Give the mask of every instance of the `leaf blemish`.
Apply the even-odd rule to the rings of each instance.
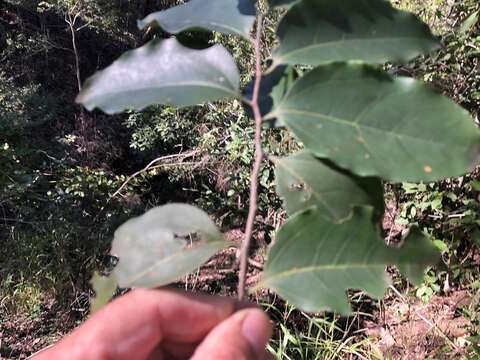
[[[306,185],[304,187],[304,200],[305,202],[309,200],[312,196],[312,188],[310,186]]]
[[[302,183],[290,183],[289,185],[289,189],[293,191],[301,191],[303,190],[305,185]]]
[[[427,173],[431,173],[432,171],[432,167],[428,165],[427,164],[424,168],[424,172]]]

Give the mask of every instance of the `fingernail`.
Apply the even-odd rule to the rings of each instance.
[[[251,310],[247,315],[243,321],[241,331],[243,336],[247,341],[258,357],[262,357],[265,352],[266,345],[271,335],[271,326],[269,322],[268,317],[260,310]]]

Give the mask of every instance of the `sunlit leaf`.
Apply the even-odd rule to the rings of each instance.
[[[126,53],[104,70],[98,72],[87,81],[76,101],[90,110],[99,108],[108,113],[114,113],[133,108],[139,110],[153,104],[167,104],[183,107],[228,97],[239,97],[239,74],[235,63],[231,55],[219,44],[203,50],[196,50],[185,47],[173,38],[165,40],[155,40],[140,48]]]
[[[206,213],[195,207],[184,204],[170,204],[152,209],[143,215],[128,221],[117,229],[114,236],[111,253],[119,258],[118,265],[114,268],[114,273],[120,287],[156,287],[173,282],[188,274],[199,267],[218,251],[230,244],[224,239]]]
[[[287,13],[281,21],[277,32],[280,40],[280,45],[274,52],[273,58],[275,63],[316,65],[334,61],[360,60],[372,63],[384,63],[388,61],[405,61],[413,58],[420,54],[429,52],[440,45],[427,26],[410,13],[394,9],[387,0],[304,0],[295,4]]]
[[[291,130],[312,153],[321,158],[329,158],[341,167],[361,176],[377,176],[394,181],[432,181],[464,174],[478,161],[479,132],[468,112],[420,81],[409,78],[394,78],[382,71],[363,64],[332,64],[316,68],[297,81],[288,93],[268,117],[277,118]]]
[[[480,11],[475,11],[477,12],[472,13],[462,24],[460,27],[459,32],[461,34],[465,34],[475,27],[479,20],[479,17]]]
[[[215,31],[227,34],[233,34],[242,36],[249,39],[251,29],[255,20],[256,12],[254,0],[192,0],[183,4],[172,7],[166,10],[153,13],[149,15],[138,23],[140,29],[150,26],[158,26],[168,33],[175,34],[188,30],[204,30]]]
[[[421,284],[426,267],[437,263],[440,255],[433,243],[416,228],[412,228],[401,249],[386,246],[372,222],[372,210],[368,208],[357,208],[351,219],[340,224],[335,224],[324,219],[316,208],[312,207],[290,218],[278,233],[275,243],[269,254],[260,286],[271,288],[292,304],[306,311],[314,312],[330,310],[345,314],[351,312],[346,293],[346,289],[360,289],[377,298],[382,297],[389,283],[385,270],[387,265],[395,265],[415,284]]]
[[[285,199],[285,206],[287,213],[291,215],[314,205],[317,207],[319,213],[330,221],[339,222],[349,217],[354,205],[370,205],[375,206],[379,214],[383,214],[384,203],[383,198],[383,186],[379,178],[361,178],[336,168],[329,164],[316,158],[306,150],[286,158],[281,159],[275,162],[277,187],[279,195]]]
[[[109,277],[102,276],[97,272],[95,272],[91,280],[92,287],[95,292],[95,296],[91,299],[90,310],[91,315],[106,305],[110,300],[114,294],[117,287],[117,283],[112,273]]]

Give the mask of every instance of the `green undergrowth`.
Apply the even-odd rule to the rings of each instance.
[[[424,284],[413,294],[427,303],[433,295],[443,296],[453,290],[461,289],[468,291],[473,300],[469,307],[461,310],[469,321],[472,337],[471,350],[478,349],[479,321],[480,306],[478,301],[480,270],[478,259],[480,252],[480,238],[478,214],[480,209],[478,203],[480,187],[478,182],[479,174],[478,169],[463,177],[430,184],[411,184],[407,183],[391,186],[390,191],[398,205],[398,215],[395,221],[400,225],[417,224],[434,239],[435,243],[442,252],[443,260],[448,267],[432,269],[426,274]],[[478,73],[480,48],[480,24],[478,20],[480,5],[477,1],[465,1],[452,3],[444,1],[432,1],[432,6],[422,1],[406,1],[403,5],[423,15],[442,37],[443,47],[438,53],[426,58],[422,58],[400,70],[430,82],[436,87],[450,96],[457,102],[469,110],[478,121],[480,105],[480,77]]]
[[[254,156],[252,123],[238,102],[221,102],[179,111],[166,107],[152,107],[142,112],[133,112],[115,119],[117,126],[103,121],[100,116],[89,120],[98,127],[88,136],[79,130],[79,117],[74,108],[65,108],[55,90],[66,81],[71,99],[76,90],[72,73],[60,79],[57,72],[52,72],[53,82],[46,81],[43,75],[13,79],[2,72],[0,76],[0,116],[18,125],[18,129],[9,127],[8,136],[0,138],[0,237],[2,241],[0,252],[0,313],[4,316],[26,315],[30,318],[37,318],[47,302],[55,299],[61,311],[74,313],[84,319],[90,292],[88,281],[93,270],[108,267],[111,260],[106,254],[114,229],[127,218],[153,206],[176,199],[194,202],[213,215],[224,229],[242,227],[246,212],[250,167]],[[466,289],[473,298],[480,292],[480,235],[478,218],[480,189],[479,174],[475,172],[465,177],[432,184],[387,184],[388,197],[397,203],[395,221],[400,227],[416,224],[433,237],[449,269],[429,269],[421,288],[407,294],[427,303],[434,295],[443,295],[449,290]],[[479,73],[480,29],[478,24],[466,29],[461,26],[480,6],[475,0],[453,2],[438,0],[395,0],[395,5],[419,14],[442,38],[443,48],[437,53],[398,68],[392,65],[392,71],[426,80],[478,116],[480,107],[480,77]],[[340,319],[330,315],[306,314],[275,301],[263,305],[279,325],[268,350],[278,359],[384,359],[375,348],[375,340],[358,334],[362,320],[372,318],[373,307],[359,310],[353,318]],[[47,34],[15,34],[8,38],[9,50],[0,54],[10,72],[19,72],[29,63],[47,66],[42,52],[49,53],[48,60],[62,57],[49,54],[56,41],[69,44],[68,39],[46,38]],[[258,225],[267,234],[273,234],[272,214],[280,213],[281,202],[275,194],[272,165],[266,163],[262,169],[260,181],[260,215]],[[100,27],[95,2],[88,2],[96,35],[107,24],[108,36],[122,39],[122,45],[143,41],[137,33],[123,34],[115,29],[121,9],[102,3],[110,12]],[[264,145],[268,152],[279,156],[298,150],[298,144],[282,129],[270,129],[265,132]],[[130,176],[157,157],[191,151],[198,150],[196,157],[144,172],[131,180],[119,196],[110,198]],[[218,39],[240,59],[239,67],[243,70],[252,68],[253,62],[249,45],[219,35]],[[479,301],[460,311],[470,321],[471,353],[480,333]],[[114,142],[119,137],[124,143],[90,150],[91,142]],[[408,286],[398,276],[394,285],[405,292]],[[48,115],[39,103],[40,98],[51,104]],[[267,26],[267,38],[272,41],[273,30]],[[94,34],[79,39],[85,45]],[[46,9],[47,16],[53,16],[55,9]],[[38,141],[42,134],[50,143]],[[96,161],[106,154],[109,159]],[[100,62],[108,63],[109,55]],[[23,57],[22,62],[11,60]]]
[[[478,170],[463,177],[430,184],[386,184],[387,198],[394,203],[394,223],[405,230],[415,223],[426,233],[430,235],[441,252],[446,267],[431,268],[425,275],[423,285],[413,291],[397,273],[393,284],[407,296],[427,303],[435,296],[447,296],[453,291],[466,291],[473,301],[467,306],[461,306],[457,310],[469,323],[468,328],[470,335],[466,340],[452,338],[453,342],[462,344],[462,350],[460,354],[447,342],[442,351],[444,358],[468,358],[475,359],[479,357],[480,320],[480,269],[478,259],[480,255],[480,237],[478,216],[480,187]],[[402,0],[393,2],[399,7],[414,12],[427,22],[442,39],[443,47],[437,54],[420,58],[394,71],[404,75],[417,77],[426,81],[447,94],[478,117],[480,107],[478,90],[480,78],[478,74],[480,41],[480,24],[471,22],[472,15],[480,10],[480,5],[475,1],[459,2]],[[268,349],[279,359],[385,359],[376,345],[377,340],[355,333],[347,323],[368,320],[372,315],[371,309],[365,313],[357,312],[353,318],[343,323],[325,315],[308,315],[291,308],[279,309],[274,303],[265,306],[279,323],[275,339]],[[397,238],[398,242],[403,234],[399,233]],[[392,293],[389,297],[398,297]]]
[[[362,318],[371,318],[371,315],[358,311],[352,317],[342,318],[329,314],[310,314],[296,310],[294,307],[277,302],[261,304],[279,325],[275,330],[274,337],[268,346],[268,350],[278,360],[305,360],[360,359],[383,359],[381,354],[374,346],[373,339],[358,335],[358,327]]]

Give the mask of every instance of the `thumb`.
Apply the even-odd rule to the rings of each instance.
[[[204,340],[197,348],[191,360],[203,360],[207,359],[212,360],[265,360],[270,358],[265,348],[267,343],[271,336],[272,332],[272,328],[268,316],[262,311],[258,309],[247,309],[238,312],[222,322],[210,332]]]

